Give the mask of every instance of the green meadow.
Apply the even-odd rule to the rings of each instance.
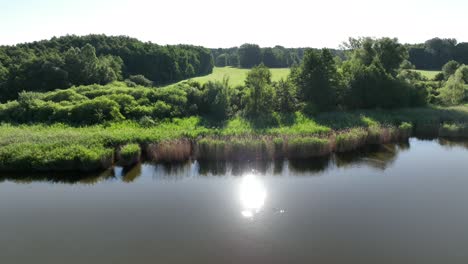
[[[251,70],[249,69],[244,69],[229,67],[214,67],[212,73],[208,75],[193,78],[190,80],[196,81],[203,84],[209,81],[222,81],[225,77],[229,78],[229,82],[232,86],[236,86],[243,85],[248,72]],[[290,72],[290,68],[271,68],[270,70],[272,74],[272,81],[278,81],[281,79],[286,79]]]
[[[442,71],[430,70],[413,70],[421,74],[425,77],[430,80],[433,80],[436,76],[436,75],[440,73]]]

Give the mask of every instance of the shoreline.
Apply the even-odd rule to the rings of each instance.
[[[412,108],[389,110],[369,110],[321,113],[314,116],[306,116],[299,112],[286,115],[276,115],[275,124],[259,124],[254,121],[236,117],[217,124],[209,123],[201,117],[175,118],[148,127],[132,121],[77,127],[61,124],[0,124],[0,172],[82,172],[103,171],[115,165],[130,166],[142,160],[153,162],[175,162],[189,159],[239,161],[253,160],[296,159],[311,159],[336,153],[348,152],[370,144],[384,144],[394,142],[405,141],[411,136],[435,138],[468,138],[468,106],[442,108]]]

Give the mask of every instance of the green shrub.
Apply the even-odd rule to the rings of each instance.
[[[129,81],[135,83],[137,85],[139,85],[147,87],[151,87],[153,86],[153,82],[145,77],[146,76],[140,75],[130,75],[128,79]]]
[[[70,120],[75,123],[88,124],[95,124],[100,123],[106,121],[118,121],[124,119],[124,116],[120,112],[119,108],[119,104],[112,100],[102,97],[87,101],[80,104],[75,105],[71,110],[70,116]]]
[[[137,144],[127,144],[123,146],[119,149],[118,156],[118,164],[122,166],[130,166],[140,161],[141,155],[141,150],[139,145]]]

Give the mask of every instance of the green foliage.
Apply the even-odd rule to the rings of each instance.
[[[286,80],[281,79],[280,81],[273,84],[275,90],[276,98],[276,105],[275,107],[276,111],[288,113],[298,111],[298,101],[296,88],[290,79]]]
[[[142,126],[135,122],[109,123],[105,125],[74,127],[58,124],[50,126],[42,125],[0,125],[0,170],[22,170],[26,171],[37,170],[98,170],[107,168],[112,165],[114,151],[120,152],[120,146],[131,145],[129,152],[134,154],[138,152],[135,144],[145,147],[145,153],[154,145],[156,150],[171,154],[168,159],[190,155],[190,141],[199,147],[205,144],[207,156],[245,159],[270,158],[274,157],[305,158],[327,155],[333,151],[352,149],[361,143],[367,130],[367,143],[379,144],[400,138],[405,140],[414,126],[415,132],[428,129],[427,123],[435,129],[436,135],[456,137],[468,136],[465,124],[468,120],[468,107],[462,106],[445,108],[425,108],[390,110],[369,110],[363,111],[322,113],[311,119],[297,112],[289,122],[285,117],[279,118],[280,122],[275,126],[259,129],[248,120],[237,117],[228,121],[225,126],[217,127],[208,126],[199,118],[193,117],[181,119],[175,117],[170,121],[160,121],[149,126]],[[29,105],[41,99],[41,95],[30,93],[21,94],[21,102],[15,101],[16,105],[25,104]],[[184,138],[186,143],[183,152],[179,151],[181,144],[166,144],[165,142],[181,142]],[[441,123],[445,124],[439,129]]]
[[[411,61],[405,59],[400,65],[400,69],[409,70],[413,70],[417,68],[410,62]]]
[[[129,166],[139,161],[141,157],[141,150],[139,145],[134,143],[132,144],[127,144],[121,147],[118,153],[118,164],[122,166]]]
[[[201,105],[199,106],[200,114],[204,114],[218,120],[223,120],[227,118],[230,113],[230,89],[228,79],[226,79],[222,82],[209,82],[203,85],[203,92],[202,96]]]
[[[460,70],[460,73],[465,84],[468,84],[468,66],[466,65],[461,65],[458,69],[459,72]]]
[[[244,44],[239,47],[238,53],[239,55],[239,61],[240,67],[245,68],[252,68],[252,67],[260,65],[262,61],[262,57],[261,50],[259,46],[255,44]]]
[[[71,35],[44,41],[21,44],[14,46],[0,46],[0,101],[15,99],[20,91],[49,91],[66,88],[73,85],[106,84],[134,75],[143,75],[158,84],[173,82],[195,76],[208,74],[212,72],[213,62],[209,49],[187,45],[167,46],[160,46],[156,44],[142,42],[125,36],[109,37],[102,35],[75,36]],[[148,79],[141,82],[127,82],[130,88],[133,84],[148,85]]]
[[[106,121],[118,121],[124,119],[124,116],[120,113],[119,108],[119,104],[114,101],[104,97],[99,97],[89,100],[85,101],[76,105],[71,109],[70,114],[70,120],[75,123],[87,124],[91,124],[100,123]]]
[[[361,39],[350,39],[349,46],[351,59],[343,63],[341,69],[346,87],[344,94],[344,104],[348,108],[354,109],[361,108],[390,108],[414,106],[421,106],[426,104],[428,95],[427,88],[422,82],[427,80],[417,72],[408,70],[400,70],[400,66],[408,56],[406,48],[395,39],[384,38],[380,39],[363,38]]]
[[[245,84],[247,90],[246,97],[246,115],[253,117],[266,116],[273,112],[274,104],[274,100],[275,96],[274,91],[271,80],[271,72],[265,66],[261,65],[253,68],[248,74],[246,79]]]
[[[369,37],[356,39],[350,37],[349,43],[345,43],[346,48],[349,48],[351,52],[351,60],[369,67],[372,64],[380,64],[383,69],[388,73],[394,76],[397,75],[399,67],[408,57],[408,51],[402,44],[398,43],[398,39],[385,38],[375,39]]]
[[[219,67],[223,67],[228,66],[228,61],[229,55],[225,53],[223,53],[216,57],[215,64],[215,66]]]
[[[145,77],[146,76],[140,75],[130,75],[128,79],[129,81],[135,83],[137,85],[139,85],[147,87],[151,87],[153,86],[153,82]]]
[[[465,98],[465,92],[462,68],[459,72],[458,69],[455,74],[451,75],[443,88],[439,89],[440,93],[438,97],[444,105],[457,105],[461,103]]]
[[[292,73],[293,82],[297,85],[301,99],[317,108],[317,110],[322,111],[333,109],[336,107],[336,101],[340,83],[340,76],[338,72],[332,55],[329,50],[324,49],[320,52],[312,50],[306,50],[302,64]]]
[[[362,66],[355,68],[353,74],[354,76],[350,83],[346,102],[349,107],[354,109],[363,108],[375,108],[379,107],[386,108],[404,107],[409,106],[410,100],[409,96],[410,84],[401,80],[395,78],[384,70],[385,69],[378,64],[372,64],[369,66]]]
[[[442,67],[442,71],[446,80],[448,80],[454,73],[455,75],[456,70],[460,67],[460,64],[457,62],[453,60],[452,60],[448,62]]]
[[[0,60],[0,85],[7,80],[8,76],[9,72],[8,74],[8,69],[5,67],[3,65]]]

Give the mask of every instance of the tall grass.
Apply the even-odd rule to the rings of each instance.
[[[331,146],[330,140],[321,138],[311,137],[301,137],[297,138],[290,139],[287,143],[286,152],[286,156],[291,159],[304,159],[322,156],[325,156],[331,153],[332,149],[332,144]]]
[[[192,151],[192,144],[190,140],[186,139],[176,139],[172,140],[167,140],[156,143],[145,144],[145,150],[146,156],[149,160],[157,162],[178,162],[187,160],[191,157]]]

